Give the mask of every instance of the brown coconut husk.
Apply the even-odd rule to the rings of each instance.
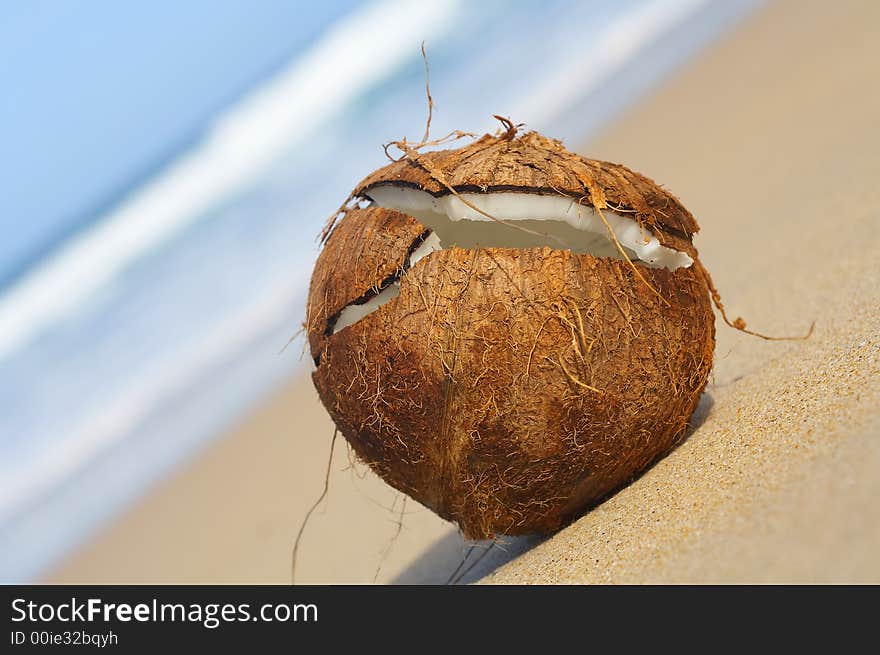
[[[405,157],[373,172],[354,188],[354,197],[369,197],[370,188],[381,185],[391,185],[417,188],[439,197],[454,192],[461,193],[472,192],[483,193],[507,191],[569,196],[588,206],[626,212],[641,224],[689,240],[699,229],[695,219],[676,197],[646,177],[619,164],[584,158],[567,150],[560,141],[532,132],[517,135],[517,127],[509,123],[500,135],[487,135],[461,148],[418,153],[418,157]]]
[[[697,268],[640,270],[665,303],[643,284],[626,261],[573,254],[565,249],[450,249],[436,252],[405,271],[408,256],[424,236],[418,221],[399,212],[373,207],[348,211],[329,237],[317,264],[310,291],[308,329],[316,369],[312,376],[322,401],[358,456],[387,482],[458,525],[469,538],[552,531],[634,475],[667,450],[683,432],[709,375],[714,345],[714,323],[706,283]],[[400,296],[352,325],[332,335],[332,324],[341,309],[388,284],[389,273],[400,285]]]

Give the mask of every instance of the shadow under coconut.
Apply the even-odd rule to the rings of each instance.
[[[431,585],[458,584],[469,584],[478,580],[547,539],[548,535],[530,535],[515,537],[501,537],[495,541],[467,541],[457,532],[450,532],[432,545],[418,558],[409,565],[398,577],[393,580],[391,584],[427,584]]]
[[[495,541],[467,541],[457,532],[450,532],[432,545],[393,580],[391,584],[426,584],[433,585],[473,583],[488,575],[496,569],[547,540],[554,535],[530,535],[515,537],[501,537]],[[585,511],[585,514],[639,478],[688,440],[695,431],[701,427],[708,417],[714,404],[714,400],[710,393],[704,391],[683,435],[670,450],[644,470]]]

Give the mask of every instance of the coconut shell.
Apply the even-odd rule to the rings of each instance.
[[[535,132],[529,132],[518,137],[487,135],[461,148],[417,153],[417,157],[405,157],[373,172],[355,188],[354,196],[368,198],[371,189],[382,184],[416,188],[438,196],[449,194],[453,188],[458,193],[508,191],[571,196],[586,205],[626,212],[656,234],[663,244],[665,234],[690,239],[699,229],[695,219],[676,197],[646,177],[620,164],[588,159],[567,150],[560,141],[545,137]],[[680,248],[681,244],[671,243],[672,247]]]
[[[311,353],[317,366],[312,377],[322,402],[357,455],[387,482],[459,526],[467,538],[552,532],[648,466],[680,438],[705,386],[712,365],[714,322],[706,281],[697,265],[672,271],[638,266],[639,277],[629,262],[556,249],[454,248],[434,252],[407,269],[409,256],[427,234],[415,217],[374,206],[347,211],[329,235],[315,268],[310,289],[307,323]],[[694,220],[673,196],[626,168],[573,157],[556,142],[534,134],[511,140],[488,136],[453,154],[428,152],[457,191],[511,190],[576,195],[593,185],[592,201],[631,210],[696,255],[688,236],[698,229]],[[442,194],[444,189],[419,165],[407,159],[375,172],[354,193],[366,197],[373,185],[394,182]],[[334,323],[344,306],[366,300],[394,281],[400,284],[400,295],[348,327],[333,334]]]

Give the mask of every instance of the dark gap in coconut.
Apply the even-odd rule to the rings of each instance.
[[[369,188],[366,198],[374,204],[410,215],[429,229],[412,247],[408,258],[397,272],[347,306],[328,321],[326,334],[330,335],[354,323],[399,295],[399,281],[404,272],[422,258],[435,251],[454,246],[467,249],[493,247],[525,249],[547,247],[604,258],[625,259],[608,232],[609,225],[630,261],[647,267],[674,269],[692,266],[693,260],[687,253],[662,245],[657,238],[631,217],[610,209],[604,210],[601,218],[593,207],[581,204],[568,196],[518,192],[467,193],[436,196],[414,187],[387,184]]]
[[[335,333],[371,313],[387,302],[399,295],[399,280],[406,271],[421,258],[439,248],[439,242],[428,228],[412,243],[402,264],[390,275],[339,311],[328,318],[323,335],[328,336]],[[315,357],[316,368],[319,364],[319,357]]]
[[[455,193],[470,200],[476,195],[481,196],[504,193],[551,197],[563,197],[573,202],[577,202],[577,198],[572,195],[546,187],[530,186],[521,186],[509,184],[498,184],[483,188],[477,185],[457,184],[453,186]],[[426,193],[437,199],[452,195],[444,186],[439,192],[427,191],[415,183],[396,180],[392,183],[379,183],[366,187],[358,198],[362,201],[372,201],[372,195],[374,190],[388,187],[400,189],[409,189]],[[664,232],[687,240],[691,239],[692,235],[668,225],[663,225]],[[617,208],[610,202],[609,207],[604,213],[615,212],[619,209],[625,214],[629,212],[624,208]],[[525,162],[524,166],[536,170],[540,170],[536,165]]]
[[[517,192],[465,193],[436,196],[416,188],[394,185],[380,185],[369,189],[368,196],[376,205],[400,211],[414,217],[436,234],[443,247],[480,248],[492,247],[525,248],[547,247],[607,258],[624,259],[608,231],[609,225],[631,261],[649,267],[675,269],[689,266],[694,262],[687,253],[662,245],[655,235],[645,229],[631,216],[609,209],[602,212],[608,226],[592,206],[580,204],[568,196]]]

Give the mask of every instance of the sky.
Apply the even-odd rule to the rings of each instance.
[[[119,2],[112,0],[4,0],[0,2],[0,143],[3,151],[0,166],[0,287],[7,285],[34,258],[45,253],[116,200],[120,192],[169,161],[181,146],[197,138],[206,121],[243,92],[274,72],[299,51],[311,44],[326,26],[358,4],[358,0],[325,0],[321,2],[226,0]]]

